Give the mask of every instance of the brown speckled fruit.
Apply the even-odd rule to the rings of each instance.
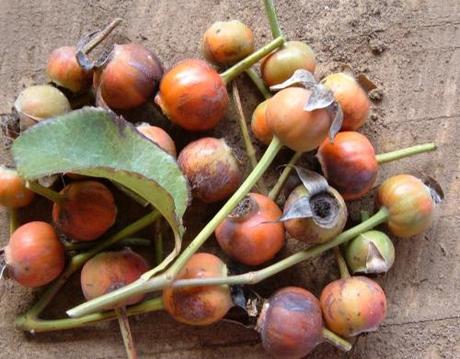
[[[328,328],[339,335],[346,336],[355,336],[361,333],[377,330],[378,327],[385,318],[387,306],[385,294],[382,289],[377,283],[366,277],[360,276],[355,276],[334,281],[327,285],[323,290],[321,294],[320,301],[324,319]]]
[[[241,182],[241,171],[239,170],[237,161],[233,154],[231,149],[226,143],[224,139],[219,139],[206,137],[190,143],[180,153],[178,159],[178,163],[183,173],[187,177],[191,187],[193,196],[198,199],[207,203],[220,201],[225,199],[235,192]]]
[[[220,21],[214,23],[205,33],[203,37],[202,44],[203,53],[206,59],[211,62],[222,65],[231,65],[241,60],[252,53],[254,50],[254,39],[252,31],[249,27],[237,20],[233,20],[224,22]]]
[[[192,287],[176,288],[178,289],[168,288],[163,289],[163,301],[166,311],[176,320],[185,324],[202,326],[203,325],[209,325],[221,320],[233,305],[230,289],[227,285],[213,285],[215,286]],[[205,253],[196,253],[191,257],[177,276],[176,279],[207,278],[227,276],[227,267],[219,258],[211,254]]]

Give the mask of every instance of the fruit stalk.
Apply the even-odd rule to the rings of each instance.
[[[119,242],[117,242],[114,246],[123,248],[124,247],[146,247],[150,246],[152,242],[150,240],[142,238],[137,238],[129,238],[123,239]],[[69,252],[72,251],[79,251],[91,249],[101,242],[99,241],[97,242],[65,242],[64,244],[65,250]]]
[[[155,232],[156,236],[154,240],[155,254],[155,261],[157,265],[161,264],[164,258],[163,247],[163,237],[162,230],[161,226],[163,221],[159,220],[158,220],[156,224]]]
[[[55,203],[62,203],[63,198],[61,194],[55,191],[41,185],[37,182],[33,181],[27,181],[26,184],[26,188],[27,188],[36,193],[46,198]]]
[[[241,103],[241,101],[236,80],[232,84],[232,92],[235,105],[237,110],[239,123],[247,155],[250,161],[253,170],[257,164],[256,153],[251,141],[246,121]]]
[[[105,28],[99,32],[82,48],[82,52],[86,54],[87,54],[91,51],[102,41],[122,22],[122,18],[116,18]]]
[[[376,159],[379,164],[381,164],[401,159],[407,157],[426,152],[435,151],[437,147],[435,143],[425,143],[427,144],[422,144],[390,152],[379,154],[376,155]]]
[[[158,211],[153,211],[135,222],[134,222],[88,251],[77,255],[73,256],[63,273],[51,284],[46,288],[37,302],[24,314],[19,317],[18,320],[26,322],[31,319],[38,319],[38,317],[70,277],[74,273],[82,267],[86,261],[93,257],[100,252],[127,237],[132,235],[146,227],[158,219],[160,215]],[[20,318],[24,316],[24,320]]]
[[[125,307],[115,308],[115,313],[117,317],[119,323],[120,329],[122,336],[128,359],[137,359],[138,357],[135,347],[134,339],[133,338],[130,327],[126,309]]]
[[[11,236],[18,226],[18,212],[16,208],[8,208],[9,220],[9,230],[10,236]]]
[[[117,318],[115,311],[111,309],[111,311],[96,313],[77,318],[71,318],[51,320],[44,320],[24,315],[20,316],[16,319],[16,324],[17,328],[27,331],[34,332],[45,332],[72,329],[87,326],[97,322],[112,320]],[[163,308],[163,302],[161,297],[145,301],[139,304],[127,308],[126,312],[128,317],[135,315],[162,310]]]
[[[224,83],[227,84],[231,82],[234,78],[252,66],[256,62],[263,57],[269,54],[269,53],[283,45],[285,40],[284,37],[280,36],[275,39],[268,44],[253,53],[247,57],[231,67],[222,73],[220,75]]]
[[[302,155],[302,152],[295,152],[291,159],[288,163],[284,168],[280,176],[272,189],[269,193],[269,197],[274,200],[276,201],[276,200],[280,193],[283,187],[291,172],[293,167]]]
[[[349,352],[352,348],[352,344],[347,341],[326,328],[323,328],[322,333],[323,339],[341,350],[345,352]]]
[[[274,37],[278,37],[283,35],[282,31],[281,30],[276,12],[276,10],[274,6],[273,0],[264,0],[265,11],[268,18],[273,38]]]
[[[345,260],[342,255],[339,247],[334,247],[334,256],[335,254],[337,264],[339,268],[340,273],[340,277],[343,279],[351,277],[346,263]]]
[[[265,99],[269,99],[272,96],[270,91],[266,86],[261,78],[255,70],[251,67],[245,71],[248,76],[264,97]]]
[[[256,284],[284,270],[303,261],[317,256],[328,250],[340,245],[354,238],[358,235],[371,229],[387,221],[389,212],[384,206],[380,210],[366,221],[355,226],[343,232],[334,239],[326,243],[314,246],[308,249],[300,251],[272,265],[260,270],[234,276],[198,279],[178,280],[173,282],[173,287],[199,286],[216,285],[216,284],[223,285],[223,284],[232,285]]]
[[[107,306],[135,295],[152,291],[159,290],[169,285],[177,274],[189,259],[214,232],[217,226],[223,221],[254,186],[270,165],[282,147],[281,143],[275,136],[274,138],[256,167],[227,202],[207,224],[164,274],[148,280],[142,277],[138,280],[124,287],[105,295],[89,301],[67,311],[67,314],[72,317],[79,317],[83,315],[95,312]]]

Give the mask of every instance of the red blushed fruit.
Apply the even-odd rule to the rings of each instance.
[[[387,304],[385,294],[381,287],[375,282],[366,277],[360,276],[356,276],[334,281],[327,285],[323,290],[320,297],[320,301],[324,319],[328,328],[339,335],[348,336],[355,336],[361,333],[375,331],[384,319],[386,315]]]
[[[105,102],[110,108],[117,109],[130,109],[139,106],[153,98],[159,82],[163,74],[163,68],[157,56],[139,44],[130,43],[132,44],[115,45],[109,61],[101,70],[97,71],[94,77],[94,86],[100,88],[101,94]]]
[[[319,301],[313,294],[303,288],[293,287],[287,287],[278,291],[268,299],[264,305],[258,320],[257,329],[260,333],[264,349],[272,356],[276,358],[302,358],[312,351],[322,340],[323,321]]]
[[[215,286],[192,287],[176,288],[178,289],[168,288],[163,289],[163,301],[165,309],[174,319],[185,324],[202,326],[212,324],[222,319],[228,311],[233,305],[230,289],[227,285],[213,285]],[[227,267],[219,258],[211,254],[205,253],[197,253],[190,258],[178,275],[175,279],[184,279],[222,277],[227,275]]]
[[[311,95],[311,91],[303,88],[298,88],[292,87],[279,91],[268,103],[266,111],[266,117],[268,125],[273,134],[278,137],[283,144],[295,151],[305,152],[316,149],[328,135],[331,122],[329,115],[326,109],[320,109],[312,111],[305,111],[304,107]]]
[[[176,151],[176,147],[174,142],[167,132],[162,129],[162,128],[145,124],[140,125],[135,128],[140,132],[146,137],[157,144],[161,148],[175,158],[177,154]]]
[[[48,59],[47,69],[47,73],[52,82],[75,93],[77,93],[89,89],[92,83],[93,71],[87,71],[80,67],[76,59],[76,47],[66,46],[53,50]]]
[[[317,157],[321,165],[322,170],[330,185],[339,191],[345,200],[353,200],[360,199],[371,190],[375,182],[378,171],[378,165],[375,154],[374,148],[366,136],[354,131],[338,132],[332,144],[328,139],[324,140],[317,152]]]
[[[202,131],[214,128],[224,116],[229,102],[229,99],[225,83],[217,72],[208,64],[204,61],[197,59],[187,59],[180,62],[166,72],[160,84],[160,88],[159,92],[155,98],[155,102],[160,106],[164,114],[174,123],[190,131]]]
[[[356,130],[361,127],[365,122],[367,120],[370,108],[370,102],[366,93],[353,76],[345,73],[336,73],[328,76],[322,80],[322,83],[332,91],[337,101],[340,105],[343,111],[344,117],[342,126],[342,130]]]
[[[217,64],[226,65],[231,65],[241,60],[252,53],[254,50],[254,39],[251,29],[236,19],[231,21],[223,22],[219,21],[214,23],[204,34],[202,42],[203,53],[206,59]]]
[[[15,170],[0,166],[0,205],[10,208],[18,208],[26,206],[30,204],[34,197],[34,193],[25,187],[25,183],[19,176]]]
[[[314,73],[316,66],[316,60],[313,50],[305,43],[298,41],[288,41],[279,50],[275,51],[266,57],[261,61],[261,73],[262,77],[268,86],[272,86],[283,82],[290,78],[296,70],[301,69]]]
[[[253,133],[256,138],[261,142],[267,145],[270,143],[273,137],[273,134],[268,125],[266,117],[266,111],[267,105],[269,100],[265,100],[257,106],[252,116],[251,127]]]
[[[46,222],[34,221],[23,225],[16,229],[12,235],[8,244],[5,248],[5,257],[7,272],[9,276],[25,287],[36,288],[48,284],[59,276],[63,270],[65,263],[64,248],[57,235],[53,227]]]
[[[216,202],[225,199],[235,192],[241,182],[241,171],[239,170],[237,161],[232,152],[231,148],[226,144],[224,139],[220,139],[205,137],[189,144],[180,152],[178,159],[178,163],[183,173],[187,177],[191,187],[193,196],[198,199],[206,203]]]
[[[228,255],[240,262],[247,265],[259,265],[273,258],[283,246],[285,242],[285,236],[284,225],[281,223],[273,223],[283,214],[274,201],[268,197],[260,194],[250,193],[224,221],[216,228],[215,235],[220,246]]]
[[[130,284],[136,280],[150,268],[144,258],[129,249],[125,249],[115,252],[104,252],[97,255],[84,264],[81,274],[81,285],[84,295],[87,300],[93,299]],[[144,298],[145,294],[141,294],[131,297],[123,302],[118,303],[114,306],[109,306],[106,310],[138,303]]]
[[[377,199],[378,204],[387,208],[389,212],[388,226],[391,232],[395,235],[402,238],[407,238],[422,233],[430,227],[433,219],[434,203],[430,190],[420,179],[410,175],[399,175],[388,178],[379,188]]]
[[[60,192],[63,198],[62,202],[54,204],[52,213],[54,222],[63,233],[72,239],[78,241],[89,241],[97,239],[109,229],[115,222],[117,211],[113,196],[109,189],[104,185],[95,181],[80,181],[69,184]]]

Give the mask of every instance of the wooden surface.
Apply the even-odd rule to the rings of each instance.
[[[385,165],[379,175],[378,183],[390,175],[402,173],[426,174],[438,179],[446,194],[432,229],[423,235],[409,240],[395,240],[396,261],[392,270],[380,280],[387,294],[389,305],[388,316],[379,331],[360,338],[350,357],[355,358],[455,358],[460,356],[459,304],[460,300],[459,246],[460,216],[458,212],[460,164],[458,139],[460,135],[460,2],[456,0],[358,1],[314,0],[276,1],[283,28],[288,38],[307,41],[318,54],[319,66],[317,73],[320,77],[348,63],[358,72],[365,72],[383,92],[382,100],[373,104],[371,118],[363,129],[380,153],[417,143],[435,141],[440,148],[437,152]],[[270,39],[270,31],[262,10],[262,1],[199,0],[117,1],[50,1],[1,0],[0,5],[0,112],[9,112],[15,97],[24,86],[46,82],[45,68],[47,55],[56,47],[72,44],[84,33],[104,25],[118,15],[126,20],[120,31],[128,38],[155,50],[167,67],[183,58],[198,56],[201,35],[213,21],[237,18],[253,27],[259,47]],[[116,322],[72,331],[35,335],[25,334],[15,329],[13,324],[15,315],[25,310],[33,300],[33,295],[10,281],[1,284],[0,323],[0,358],[124,358],[124,351]],[[225,323],[206,328],[192,328],[175,323],[163,313],[140,316],[131,322],[141,358],[265,358],[256,333]],[[283,285],[301,285],[319,295],[321,287],[338,276],[332,257],[328,254],[307,264],[302,264],[258,288],[264,295]],[[236,124],[235,113],[231,109],[225,122],[214,132],[214,136],[225,136],[232,147],[242,147]],[[51,314],[58,313],[81,300],[78,284],[66,286],[66,293],[58,297]],[[246,114],[250,114],[261,97],[246,79],[239,82],[242,89]],[[317,358],[339,358],[345,355],[323,343],[310,357]],[[186,220],[189,239],[206,220],[192,214],[190,210]],[[370,195],[365,201],[351,204],[352,216],[355,220],[358,207],[372,208],[373,199]],[[166,124],[181,148],[190,139],[181,132]],[[8,241],[4,214],[0,229],[2,246]],[[192,208],[211,212],[217,209],[195,204]],[[297,245],[291,241],[282,255],[294,251]],[[287,163],[287,152],[276,162]],[[206,249],[215,250],[212,238]],[[383,53],[375,54],[377,48],[383,49]]]

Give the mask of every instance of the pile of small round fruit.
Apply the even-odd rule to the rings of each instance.
[[[379,164],[435,149],[435,144],[425,144],[378,155],[366,136],[356,131],[366,122],[370,108],[369,97],[350,72],[331,73],[319,82],[314,76],[316,64],[314,52],[307,44],[297,41],[286,41],[280,30],[272,0],[265,0],[264,4],[275,40],[255,52],[252,30],[238,21],[216,22],[203,34],[202,53],[209,62],[226,69],[220,74],[206,60],[185,59],[165,72],[157,56],[140,44],[115,45],[103,59],[90,60],[88,53],[109,34],[120,20],[114,21],[108,28],[85,37],[76,47],[64,47],[54,50],[49,57],[47,71],[52,84],[31,86],[21,92],[13,106],[23,131],[74,110],[83,94],[92,94],[96,105],[110,111],[130,110],[153,100],[173,124],[189,131],[212,131],[224,117],[230,101],[226,85],[244,71],[266,98],[254,111],[250,125],[254,138],[269,147],[261,159],[257,160],[244,116],[240,116],[241,133],[253,171],[245,180],[239,162],[223,138],[204,137],[190,143],[181,150],[176,161],[188,181],[194,198],[205,203],[228,201],[191,243],[162,274],[147,281],[139,279],[151,266],[143,257],[130,249],[144,242],[131,236],[160,218],[152,213],[110,237],[104,236],[120,215],[112,191],[119,189],[103,181],[71,173],[61,174],[67,184],[57,192],[58,183],[27,182],[12,168],[0,167],[0,203],[11,211],[11,237],[4,251],[3,276],[31,289],[49,285],[37,303],[16,321],[19,328],[35,332],[73,328],[118,317],[128,357],[135,358],[136,354],[127,319],[129,315],[164,309],[177,321],[192,325],[210,325],[224,318],[236,301],[234,287],[254,284],[302,261],[334,248],[342,278],[327,285],[318,299],[305,288],[285,287],[266,300],[238,302],[252,316],[266,352],[277,358],[302,358],[323,340],[350,351],[349,337],[376,330],[385,317],[387,309],[385,293],[377,283],[364,275],[384,273],[392,267],[396,251],[389,236],[372,228],[386,222],[392,235],[402,238],[418,235],[430,227],[438,197],[433,189],[412,175],[403,174],[386,179],[378,188],[376,214],[362,218],[361,224],[344,231],[348,215],[346,202],[360,199],[371,191],[375,183]],[[80,270],[82,292],[89,302],[67,312],[73,318],[46,320],[38,317],[71,275]],[[213,233],[222,251],[230,258],[247,266],[260,266],[273,259],[283,247],[288,236],[306,244],[304,249],[263,268],[239,275],[228,273],[226,264],[215,255],[197,251]],[[37,220],[17,226],[15,210],[30,205],[36,193],[53,201],[52,224]],[[283,145],[296,152],[270,192],[266,189],[262,176]],[[164,129],[143,122],[136,127],[141,134],[176,159],[175,142]],[[294,165],[304,152],[315,151],[323,175]],[[280,209],[279,193],[291,171],[295,169],[301,184],[294,188]],[[159,264],[162,259],[161,242],[156,237],[155,248]],[[237,87],[233,82],[233,97],[237,106],[241,107]],[[163,295],[145,300],[145,293],[160,291]],[[260,76],[251,66],[260,61]],[[120,250],[112,249],[117,244],[125,247]]]

